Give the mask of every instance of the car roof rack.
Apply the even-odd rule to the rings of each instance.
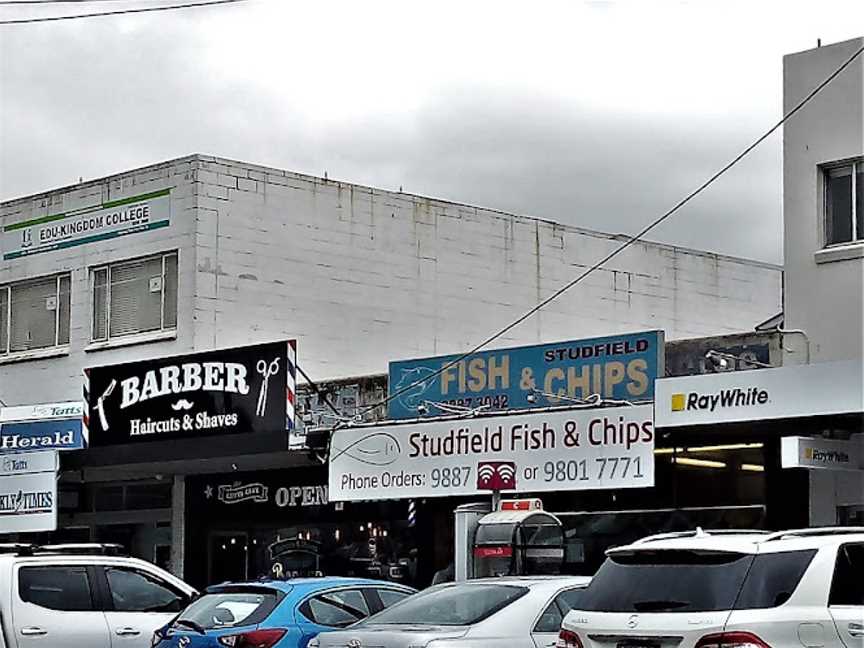
[[[29,553],[34,545],[26,543],[0,543],[0,554],[16,554]]]
[[[66,554],[71,555],[94,555],[117,556],[125,555],[125,551],[122,545],[115,543],[63,543],[65,544],[43,545],[34,547],[34,553]]]
[[[820,537],[840,535],[859,534],[864,534],[864,527],[814,527],[812,528],[788,530],[772,533],[761,542],[769,542],[784,539],[797,538]]]
[[[71,543],[47,545],[39,545],[27,543],[6,543],[0,545],[0,554],[15,554],[20,556],[51,555],[89,555],[122,556],[127,554],[122,545],[113,543]]]
[[[658,541],[680,538],[705,537],[730,536],[743,535],[764,536],[769,534],[769,531],[754,529],[711,529],[705,530],[699,527],[694,530],[671,532],[652,535],[632,542],[631,545],[640,545]]]

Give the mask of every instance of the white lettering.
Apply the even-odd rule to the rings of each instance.
[[[125,379],[121,382],[122,390],[122,394],[121,409],[124,409],[138,402],[140,398],[139,385],[140,383],[138,377],[130,377],[132,378]]]
[[[201,373],[201,365],[196,363],[187,363],[182,366],[184,381],[184,391],[200,391],[202,386]]]
[[[207,362],[202,364],[198,363],[187,363],[180,366],[168,366],[146,372],[143,378],[143,387],[139,377],[130,377],[121,381],[122,391],[121,409],[158,397],[179,394],[184,392],[209,391],[217,391],[247,395],[251,391],[246,379],[247,374],[245,365],[235,363]]]
[[[208,362],[203,363],[204,377],[203,390],[213,391],[218,390],[222,387],[222,372],[224,368],[224,364],[220,362]]]
[[[148,371],[145,375],[139,400],[147,400],[162,395],[159,388],[159,382],[154,371]]]
[[[246,368],[244,365],[235,363],[226,363],[225,367],[226,371],[225,382],[225,391],[230,393],[249,394],[249,387],[246,380]]]
[[[163,395],[180,393],[181,389],[180,380],[180,369],[176,366],[161,367],[162,391]]]

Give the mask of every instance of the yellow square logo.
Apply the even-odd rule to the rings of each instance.
[[[812,447],[808,447],[804,448],[804,458],[807,460],[812,460],[813,458],[814,451]]]
[[[685,408],[685,394],[681,393],[671,395],[671,407],[672,411],[683,411]]]

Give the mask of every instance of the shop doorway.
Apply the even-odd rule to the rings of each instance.
[[[215,532],[210,535],[209,546],[208,583],[215,584],[231,581],[232,582],[244,581],[249,579],[249,541],[248,534],[244,532]]]

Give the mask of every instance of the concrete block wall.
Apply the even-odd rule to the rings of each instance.
[[[299,360],[312,377],[320,380],[384,372],[390,359],[458,352],[470,347],[538,302],[621,243],[619,237],[487,209],[343,183],[208,156],[196,155],[1,205],[0,225],[170,187],[171,227],[0,263],[0,283],[67,270],[73,272],[70,353],[50,358],[0,364],[0,397],[9,405],[76,399],[80,396],[82,367],[295,337],[299,340]],[[652,243],[639,243],[528,321],[501,338],[495,346],[509,346],[652,328],[665,329],[669,339],[747,331],[780,310],[780,270],[774,266]],[[179,251],[178,320],[177,339],[89,351],[91,307],[89,269],[95,265],[175,249]]]
[[[201,155],[195,174],[199,195],[195,319],[195,347],[231,346],[259,339],[298,337],[300,362],[316,378],[333,378],[385,371],[388,359],[458,352],[470,347],[544,298],[620,244],[623,238],[502,212],[306,176]],[[638,243],[537,315],[497,341],[497,347],[653,328],[665,329],[670,339],[746,331],[781,310],[781,272],[776,266],[652,243]]]
[[[864,159],[864,59],[860,56],[784,127],[783,146],[784,254],[785,262],[786,327],[806,330],[810,338],[811,357],[814,362],[864,358],[864,243],[860,242],[836,247],[832,252],[825,251],[824,185],[820,165]],[[864,37],[786,56],[784,60],[784,111],[789,110],[864,45]]]

